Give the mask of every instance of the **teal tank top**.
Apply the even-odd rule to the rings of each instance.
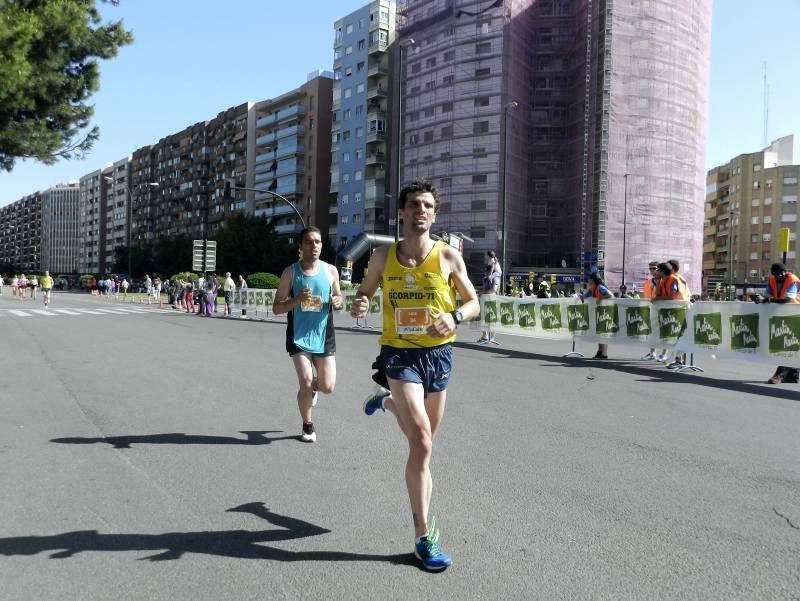
[[[333,344],[333,329],[330,300],[332,282],[328,270],[328,264],[320,260],[317,272],[312,275],[304,274],[298,262],[293,265],[293,273],[291,291],[292,296],[299,295],[307,285],[311,290],[311,297],[309,301],[296,306],[289,312],[287,323],[287,348],[295,347],[300,350],[313,354],[330,354],[334,351]]]

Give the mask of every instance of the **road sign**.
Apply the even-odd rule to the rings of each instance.
[[[205,266],[203,263],[203,240],[193,240],[193,253],[192,270],[197,272],[216,271],[216,241],[206,241],[205,248]]]

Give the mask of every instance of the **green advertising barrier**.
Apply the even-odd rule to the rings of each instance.
[[[674,307],[672,308],[659,308],[657,312],[658,326],[658,332],[660,341],[666,343],[676,343],[686,329],[686,307]]]
[[[526,330],[530,330],[536,328],[536,321],[535,304],[529,304],[525,303],[517,306],[518,323],[519,327]]]
[[[769,353],[776,354],[800,351],[800,315],[794,316],[780,316],[770,317],[769,322]]]
[[[619,330],[619,316],[617,304],[597,304],[596,309],[596,325],[595,329],[598,336],[614,336]]]
[[[626,336],[631,339],[635,339],[646,340],[652,334],[651,319],[651,308],[648,306],[636,306],[632,307],[625,307]]]
[[[567,310],[568,330],[572,333],[587,332],[590,328],[590,317],[588,304],[580,304],[578,305],[568,305]]]
[[[759,313],[750,313],[752,314],[734,315],[730,315],[730,335],[731,339],[730,344],[731,349],[735,351],[750,350],[755,350],[760,346],[759,327]]]
[[[562,316],[560,304],[540,304],[539,319],[542,329],[549,332],[557,331],[562,329]]]
[[[714,349],[723,343],[722,313],[716,312],[715,313],[697,314],[693,316],[693,328],[694,336],[693,340],[695,345],[706,348]]]
[[[492,325],[498,323],[499,316],[498,311],[497,305],[497,301],[492,300],[490,301],[485,301],[483,305],[483,311],[482,318],[484,323],[488,325]]]
[[[512,300],[507,302],[501,302],[499,308],[500,323],[502,326],[511,327],[516,325],[515,312],[515,304]]]
[[[374,314],[381,313],[382,294],[375,294],[372,298],[370,302],[369,311],[370,314]]]

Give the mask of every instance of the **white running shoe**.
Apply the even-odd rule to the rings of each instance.
[[[657,355],[653,352],[648,352],[648,353],[642,356],[640,360],[647,360],[645,361],[655,360]]]
[[[309,424],[303,424],[301,432],[300,438],[303,442],[307,442],[311,443],[316,442],[316,434],[313,423]]]

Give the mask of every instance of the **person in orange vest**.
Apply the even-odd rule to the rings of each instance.
[[[652,300],[656,301],[661,300],[682,300],[683,294],[681,291],[680,281],[673,272],[673,268],[669,262],[662,262],[657,265],[658,286],[655,295]],[[669,349],[665,349],[656,359],[661,362],[667,363],[670,353]]]
[[[613,295],[607,287],[601,277],[596,273],[592,273],[588,275],[587,288],[584,292],[581,300],[592,297],[599,301],[602,299],[614,299]],[[599,344],[597,352],[593,359],[609,359],[607,354],[608,344]]]
[[[774,263],[771,267],[771,275],[764,291],[765,296],[757,301],[784,304],[800,304],[798,297],[800,290],[800,278],[788,271],[783,263]],[[787,383],[797,383],[800,378],[800,369],[780,365],[773,376],[766,381],[770,384]]]
[[[657,269],[658,263],[652,260],[649,264],[649,272],[650,276],[646,279],[642,287],[642,298],[648,300],[652,300],[656,294],[658,286]],[[656,349],[651,347],[648,353],[641,357],[641,360],[656,360]]]
[[[677,259],[671,259],[667,261],[673,270],[673,275],[677,278],[679,287],[679,292],[682,300],[690,301],[691,295],[688,284],[683,276],[679,272],[680,264]],[[686,353],[676,353],[675,361],[667,365],[667,369],[675,369],[685,364],[686,357]]]

